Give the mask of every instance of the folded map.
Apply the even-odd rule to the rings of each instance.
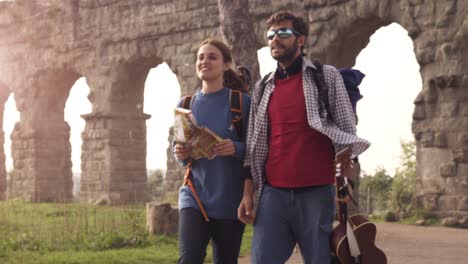
[[[216,155],[213,150],[215,145],[222,140],[218,135],[209,129],[198,125],[190,110],[179,107],[175,109],[174,124],[174,139],[177,143],[187,144],[192,148],[191,157],[194,159],[204,158],[211,159],[215,157]]]

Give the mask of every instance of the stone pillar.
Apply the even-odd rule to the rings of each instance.
[[[21,114],[21,121],[17,123],[11,136],[12,140],[12,154],[14,165],[9,184],[9,198],[22,198],[28,201],[37,202],[68,202],[72,200],[72,172],[70,136],[70,127],[64,120],[64,109],[66,100],[73,84],[79,76],[75,73],[64,69],[56,70],[39,70],[26,78],[21,84],[21,88],[16,90],[15,95],[17,107]]]
[[[167,168],[165,177],[166,183],[166,191],[165,195],[168,197],[171,202],[177,202],[178,190],[181,185],[182,185],[185,171],[185,168],[178,164],[173,155],[172,149],[173,133],[173,127],[171,127],[169,132],[169,136],[168,140],[170,145],[166,152],[167,154]]]
[[[468,210],[468,88],[468,76],[466,72],[468,61],[457,58],[467,58],[466,30],[464,34],[455,34],[449,39],[443,39],[431,42],[423,38],[416,41],[416,54],[421,66],[421,70],[424,82],[423,89],[415,101],[412,129],[417,142],[416,183],[416,192],[414,202],[416,206],[425,208],[438,214],[443,217],[450,216],[468,216]],[[440,20],[440,24],[429,33],[451,35],[453,28]],[[448,13],[448,17],[454,16],[452,13]]]
[[[143,113],[143,98],[144,84],[150,67],[144,67],[144,63],[137,63],[130,65],[121,65],[93,73],[86,76],[90,89],[89,99],[93,104],[93,113],[81,116],[86,120],[86,126],[82,136],[83,141],[82,150],[82,168],[80,192],[80,200],[91,202],[97,200],[104,199],[113,204],[143,203],[149,199],[146,190],[147,177],[146,160],[146,121],[150,116]]]
[[[417,179],[416,186],[415,205],[437,213],[443,217],[452,216],[468,215],[468,106],[468,91],[464,89],[467,84],[464,66],[449,74],[440,71],[430,72],[428,84],[415,101],[416,106],[413,116],[413,130],[415,134],[417,146],[417,169],[416,173]]]
[[[72,178],[71,147],[69,139],[70,135],[70,128],[67,123],[62,120],[56,120],[56,122],[50,122],[48,128],[38,127],[31,127],[31,125],[25,122],[18,122],[15,126],[12,136],[12,154],[14,161],[14,168],[11,175],[10,184],[9,198],[22,198],[28,201],[37,202],[70,202],[72,199],[72,189],[73,185]]]
[[[82,116],[86,121],[86,126],[85,130],[82,134],[83,143],[82,148],[82,160],[81,189],[80,194],[81,200],[90,201],[101,199],[105,199],[114,204],[137,203],[147,201],[147,195],[145,190],[147,181],[146,162],[146,120],[150,116],[142,113],[138,114],[137,113],[101,114],[95,113]]]
[[[6,198],[7,186],[7,182],[6,178],[7,176],[5,160],[6,160],[4,148],[4,133],[3,129],[4,111],[4,107],[5,103],[7,100],[10,92],[8,90],[0,81],[0,200],[4,200]]]

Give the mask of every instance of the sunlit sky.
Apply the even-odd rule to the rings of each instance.
[[[360,88],[364,98],[358,102],[358,114],[359,118],[358,135],[370,141],[372,145],[360,158],[361,166],[364,171],[370,173],[374,172],[379,166],[384,168],[392,174],[399,164],[400,146],[400,140],[413,140],[411,129],[412,115],[414,107],[413,102],[422,87],[422,83],[418,65],[413,50],[413,44],[406,31],[396,23],[378,30],[371,38],[370,43],[358,56],[354,68],[361,70],[366,75]],[[166,169],[166,150],[168,146],[168,131],[173,122],[173,109],[177,102],[180,95],[180,88],[176,77],[165,63],[150,71],[145,86],[145,101],[144,112],[150,114],[151,118],[147,122],[147,169]],[[81,134],[86,123],[79,115],[91,112],[91,105],[87,98],[89,91],[85,78],[79,78],[71,90],[65,109],[65,119],[71,126],[72,159],[74,172],[80,172]],[[5,114],[4,121],[6,162],[7,170],[12,170],[12,164],[10,146],[10,135],[15,123],[19,120],[19,114],[16,110],[13,98],[11,95],[5,106]],[[262,76],[275,68],[277,63],[270,57],[269,48],[264,48],[259,51],[260,68]]]

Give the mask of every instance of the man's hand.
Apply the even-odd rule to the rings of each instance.
[[[354,163],[351,157],[351,148],[346,148],[335,155],[335,171],[337,178],[341,179],[341,181],[348,182],[345,178],[352,179],[354,176]],[[346,203],[351,201],[351,197],[353,193],[352,187],[348,183],[347,190],[348,194],[342,198],[336,198],[337,202]]]
[[[334,163],[336,173],[340,174],[336,176],[347,177],[351,179],[352,179],[354,175],[354,163],[352,159],[351,158],[351,148],[346,148],[335,155],[335,159]]]
[[[229,139],[225,139],[220,142],[216,144],[215,148],[213,149],[216,155],[221,156],[233,156],[235,153],[235,147],[233,142]]]
[[[190,146],[178,143],[176,143],[176,144],[174,147],[174,153],[178,160],[186,160],[190,155],[192,150]]]
[[[246,179],[244,183],[244,194],[242,199],[238,208],[238,216],[239,220],[245,224],[253,224],[253,223],[255,219],[255,212],[253,204],[254,188],[252,179]]]
[[[342,198],[338,198],[337,196],[336,200],[337,202],[344,203],[349,203],[347,202],[351,201],[351,197],[349,197],[353,195],[353,187],[352,189],[351,185],[348,185],[347,187],[348,191],[348,195],[346,195],[346,196]]]

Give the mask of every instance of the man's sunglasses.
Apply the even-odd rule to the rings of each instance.
[[[280,29],[273,30],[269,30],[267,33],[267,38],[270,40],[272,40],[276,34],[279,38],[284,39],[288,38],[294,34],[298,36],[302,34],[292,29],[286,28],[278,28]]]

